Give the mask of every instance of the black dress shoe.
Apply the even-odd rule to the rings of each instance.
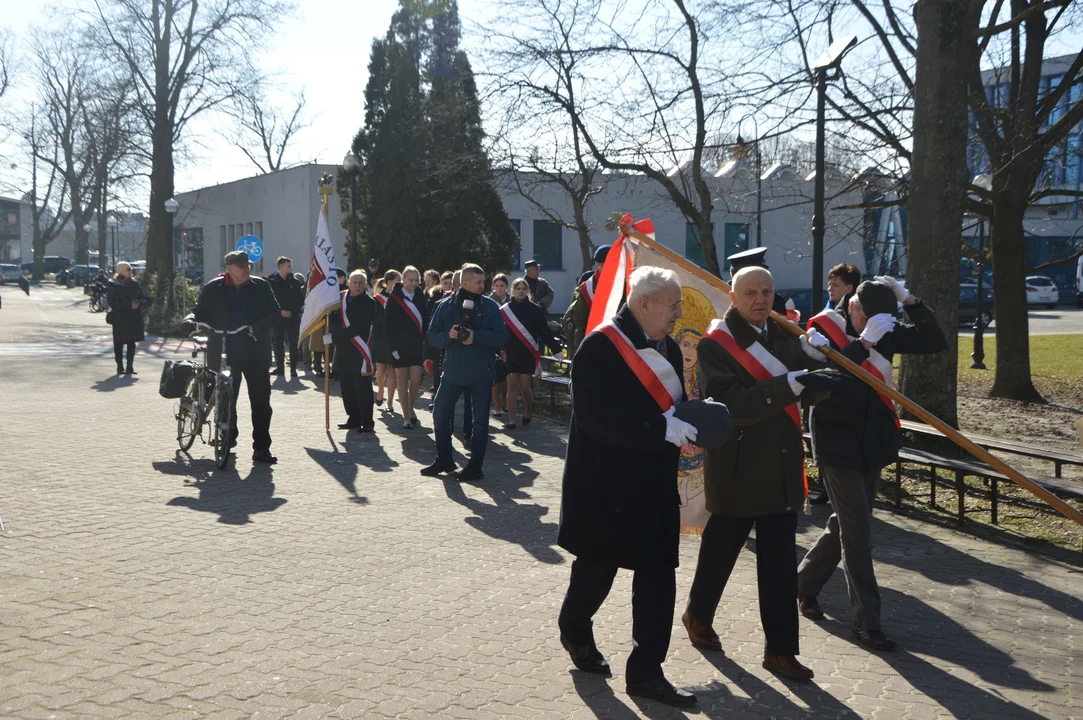
[[[870,649],[883,652],[894,652],[897,648],[897,644],[883,633],[881,630],[867,630],[854,628],[854,637],[859,643]]]
[[[461,482],[470,482],[483,479],[484,475],[480,467],[472,466],[468,464],[464,469],[456,473],[456,478]]]
[[[338,426],[339,429],[344,429],[348,430],[353,429],[360,427],[359,425],[347,422],[348,423],[339,423]]]
[[[253,455],[253,461],[269,464],[273,464],[277,463],[277,459],[275,456],[271,455],[269,451],[256,451]]]
[[[457,467],[455,463],[451,461],[441,461],[437,460],[432,464],[421,469],[420,474],[424,476],[436,476],[446,472],[450,472],[456,470]]]
[[[270,372],[270,375],[275,376],[283,376],[285,371],[281,368],[276,368]]]
[[[356,428],[356,431],[360,433],[374,433],[374,425],[363,425]]]
[[[596,646],[592,644],[588,645],[576,646],[571,645],[565,637],[561,634],[560,641],[565,650],[569,653],[571,659],[576,668],[585,672],[610,677],[611,673],[610,667]]]
[[[129,375],[137,375],[138,373],[131,367],[127,367],[124,373],[124,374]]]
[[[697,704],[696,696],[689,692],[675,687],[663,677],[660,676],[647,681],[638,683],[627,683],[626,691],[629,696],[646,698],[677,707],[689,707]]]
[[[830,499],[826,491],[822,490],[816,493],[810,494],[809,499],[810,504],[815,505],[823,505],[829,503]]]

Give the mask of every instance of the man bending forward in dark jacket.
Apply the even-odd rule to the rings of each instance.
[[[813,621],[824,618],[816,598],[842,559],[852,611],[856,639],[870,649],[884,651],[895,650],[895,643],[882,632],[880,622],[880,599],[871,556],[871,518],[882,468],[896,461],[902,444],[898,421],[892,401],[855,378],[846,375],[843,384],[811,412],[814,454],[834,510],[824,531],[798,567],[798,593],[800,612]],[[829,338],[835,348],[891,387],[892,363],[895,354],[933,354],[947,349],[946,340],[931,310],[891,277],[879,277],[861,284],[855,293],[842,300],[836,310],[823,312],[812,319],[812,324]],[[896,302],[901,302],[909,322],[896,324]]]

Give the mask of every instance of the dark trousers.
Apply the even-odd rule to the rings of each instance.
[[[670,643],[676,591],[675,568],[641,568],[634,571],[632,593],[633,649],[627,661],[626,678],[627,683],[640,683],[663,675],[662,666]],[[594,645],[592,618],[609,594],[618,566],[578,557],[572,564],[569,586],[559,615],[558,624],[562,635],[573,645]]]
[[[270,379],[266,368],[259,368],[255,362],[248,362],[238,365],[230,364],[233,386],[231,416],[231,440],[236,440],[238,436],[237,421],[237,405],[242,376],[247,387],[251,410],[253,451],[269,451],[271,440],[269,431],[272,413],[270,401]]]
[[[470,438],[472,434],[472,413],[473,415],[471,393],[465,391],[462,395],[463,399],[463,412],[462,416],[463,420],[463,438]],[[451,418],[452,434],[454,436],[454,411]],[[434,396],[434,406],[435,404],[435,394]]]
[[[133,340],[125,343],[118,342],[114,342],[114,351],[117,367],[121,368],[123,364],[123,354],[125,347],[127,352],[127,361],[126,365],[127,369],[132,369],[136,344]]]
[[[438,461],[449,462],[453,461],[452,450],[453,420],[455,407],[460,395],[466,394],[470,416],[470,422],[463,425],[470,431],[470,466],[480,468],[483,462],[487,446],[488,434],[488,414],[491,401],[491,380],[482,380],[466,385],[453,384],[444,379],[435,395],[433,412]]]
[[[363,375],[359,367],[345,367],[340,369],[339,377],[341,394],[344,408],[347,415],[347,423],[352,426],[370,429],[374,427],[374,394],[371,375]]]
[[[291,370],[296,370],[300,354],[298,347],[298,341],[300,325],[300,318],[287,318],[285,323],[274,328],[274,335],[273,339],[275,363],[277,369],[282,370],[285,352],[284,345],[288,340],[289,361]]]
[[[849,598],[854,611],[853,624],[859,629],[880,630],[880,597],[873,567],[871,529],[872,511],[880,478],[880,470],[866,471],[827,466],[820,468],[822,478],[832,500],[833,512],[824,531],[802,561],[798,570],[798,592],[801,597],[816,598],[840,562],[843,566]]]
[[[752,528],[756,527],[757,580],[761,622],[766,638],[765,655],[799,655],[797,592],[796,528],[798,519],[795,513],[782,513],[756,517],[729,517],[712,514],[704,528],[697,566],[690,594],[688,610],[693,619],[702,624],[711,625],[729,577]]]

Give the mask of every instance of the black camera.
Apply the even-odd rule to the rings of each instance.
[[[468,340],[472,332],[472,311],[474,308],[474,302],[471,298],[467,298],[462,301],[462,322],[455,326],[458,336],[454,342],[464,343]]]

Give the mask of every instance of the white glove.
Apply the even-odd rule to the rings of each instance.
[[[397,351],[393,351],[392,354],[393,358],[397,360],[398,358],[399,360],[399,355]]]
[[[874,276],[874,280],[890,286],[894,293],[896,298],[899,303],[904,303],[910,296],[909,290],[897,280],[889,276]]]
[[[801,348],[806,355],[811,359],[817,362],[826,362],[827,356],[814,348],[817,347],[813,345],[813,340],[803,335],[799,337]],[[816,331],[812,329],[811,333],[816,333]]]
[[[694,441],[697,436],[697,430],[693,425],[675,417],[674,412],[675,408],[671,407],[664,415],[666,422],[666,433],[665,440],[673,444],[679,448],[686,444]]]
[[[864,330],[860,335],[860,339],[864,340],[874,345],[882,339],[884,335],[893,330],[896,323],[896,319],[894,315],[887,313],[881,313],[869,318]]]
[[[804,386],[795,379],[808,373],[806,370],[799,370],[797,371],[792,371],[787,374],[787,379],[792,392],[796,396],[800,396],[804,388]]]

